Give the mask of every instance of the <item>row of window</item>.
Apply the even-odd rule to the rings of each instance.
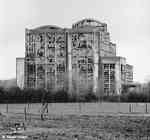
[[[104,64],[104,70],[107,69],[115,69],[115,64]]]
[[[44,34],[40,33],[42,34],[26,34],[26,41],[29,42],[42,42],[46,41],[50,43],[55,43],[53,42],[60,43],[65,42],[65,38],[64,34],[56,34],[48,33]]]

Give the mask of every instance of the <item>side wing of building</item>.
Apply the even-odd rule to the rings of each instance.
[[[17,86],[22,89],[24,88],[24,70],[25,66],[23,65],[25,64],[24,61],[25,63],[24,58],[16,58],[16,76]]]

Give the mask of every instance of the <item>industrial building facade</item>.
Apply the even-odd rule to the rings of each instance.
[[[99,94],[103,93],[108,95],[117,94],[121,94],[122,85],[127,84],[133,80],[133,67],[127,63],[125,58],[116,56],[116,45],[110,41],[110,36],[107,30],[107,24],[97,21],[93,19],[84,19],[72,25],[71,29],[66,28],[62,28],[55,26],[44,26],[33,29],[25,29],[25,58],[17,58],[17,83],[19,87],[24,88],[44,88],[48,90],[67,90],[71,94],[75,93],[80,95],[92,91],[99,95]],[[22,69],[21,64],[23,67]]]

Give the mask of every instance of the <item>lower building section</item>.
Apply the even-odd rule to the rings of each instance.
[[[67,88],[68,80],[68,75],[66,74],[65,67],[63,67],[60,65],[56,66],[54,63],[53,65],[48,63],[49,64],[42,62],[44,63],[39,63],[36,61],[31,61],[25,60],[25,76],[24,87],[27,88],[32,88],[41,89],[39,88],[50,90],[60,90],[65,89]]]
[[[104,95],[114,95],[119,94],[117,95],[121,94],[122,90],[122,85],[126,83],[126,59],[122,57],[103,57],[102,59],[103,71],[102,69],[103,73],[103,83],[104,91]]]
[[[121,94],[122,90],[122,86],[132,82],[133,78],[133,71],[132,66],[126,64],[126,59],[122,57],[118,57],[114,56],[116,57],[100,57],[98,62],[97,65],[93,65],[93,67],[90,66],[93,64],[88,63],[83,65],[82,66],[80,62],[81,68],[82,69],[73,69],[67,70],[67,67],[53,64],[53,65],[48,63],[48,65],[46,62],[40,63],[36,60],[30,60],[22,58],[17,58],[17,85],[21,88],[36,88],[36,89],[40,88],[52,91],[61,90],[66,90],[71,94],[81,95],[86,94],[90,92],[94,93],[98,96],[105,95],[117,95]]]

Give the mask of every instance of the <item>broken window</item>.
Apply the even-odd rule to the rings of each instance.
[[[52,65],[47,65],[47,72],[50,73],[55,73],[55,64],[50,64]]]
[[[50,44],[55,42],[55,34],[50,33],[46,33],[48,43]]]
[[[78,48],[87,48],[87,41],[85,40],[81,40],[83,41],[80,41]]]
[[[64,34],[60,34],[56,36],[56,43],[64,43],[65,37],[64,39]]]
[[[88,63],[93,63],[93,58],[88,58]]]
[[[41,73],[44,74],[45,72],[45,70],[44,65],[37,65],[37,73]]]
[[[109,69],[109,64],[104,64],[104,69]]]
[[[57,64],[57,72],[65,72],[65,64]]]
[[[43,42],[44,40],[44,35],[43,34],[39,34],[40,40],[40,42]]]
[[[35,65],[33,64],[29,64],[28,67],[28,72],[32,74],[36,73],[35,72]]]
[[[45,50],[43,49],[45,48],[41,48],[37,50],[37,56],[42,57],[44,57]]]
[[[115,69],[115,64],[110,64],[110,69]]]
[[[49,48],[47,51],[47,57],[51,58],[55,57],[55,48]]]
[[[44,69],[42,65],[39,65],[37,68],[38,71],[40,72],[44,72]]]
[[[93,73],[93,66],[89,64],[88,65],[88,73]]]
[[[84,72],[82,73],[86,72],[87,68],[86,65],[80,65],[80,71],[81,73]]]
[[[65,50],[64,49],[60,49],[58,50],[57,51],[57,57],[64,57],[65,55]]]

